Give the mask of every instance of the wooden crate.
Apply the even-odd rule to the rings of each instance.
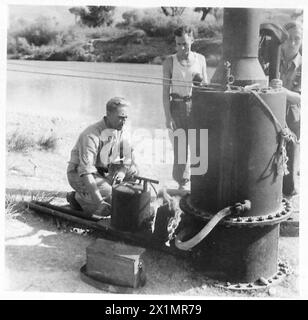
[[[142,257],[145,251],[143,248],[132,246],[126,244],[103,239],[97,239],[94,243],[87,247],[86,251],[87,257],[86,271],[87,275],[103,282],[121,286],[126,286],[134,288],[137,288],[144,285],[146,280],[145,271],[145,266]]]

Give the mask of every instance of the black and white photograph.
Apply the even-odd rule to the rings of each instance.
[[[265,1],[151,1],[142,3],[131,1],[43,1],[2,3],[6,22],[1,28],[1,41],[4,48],[1,79],[3,122],[4,215],[2,224],[4,253],[2,296],[38,299],[43,295],[73,299],[83,297],[106,300],[151,298],[165,299],[302,299],[307,293],[305,282],[305,220],[304,199],[306,120],[304,79],[305,47],[305,2]],[[201,314],[201,306],[184,304],[149,311],[164,314]],[[120,309],[104,309],[106,315],[138,316],[139,309]]]

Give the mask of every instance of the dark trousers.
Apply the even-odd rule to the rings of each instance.
[[[190,180],[190,162],[188,156],[188,130],[190,127],[190,119],[191,105],[191,101],[186,102],[182,101],[170,101],[170,110],[172,118],[174,121],[177,129],[183,129],[185,133],[186,137],[185,150],[186,151],[185,155],[186,163],[179,163],[179,159],[178,155],[179,149],[179,145],[184,141],[180,141],[175,137],[173,141],[174,160],[173,169],[172,175],[174,180],[180,184],[184,184]]]

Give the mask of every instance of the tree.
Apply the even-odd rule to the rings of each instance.
[[[138,19],[140,17],[140,13],[136,10],[131,10],[124,12],[122,15],[123,20],[125,25],[130,26],[134,24]]]
[[[180,16],[182,15],[185,9],[185,7],[161,7],[161,8],[163,12],[166,16],[172,16],[170,17]]]
[[[69,12],[75,15],[75,24],[78,24],[80,21],[80,16],[84,13],[82,12],[86,10],[82,7],[71,7],[70,9],[69,7]],[[79,16],[79,20],[78,18]]]
[[[70,13],[71,13],[75,15],[75,21],[80,23],[81,24],[91,27],[108,26],[112,24],[113,20],[113,16],[115,7],[113,6],[88,6],[84,7],[73,7],[69,9]],[[79,21],[77,21],[78,16],[79,17]]]
[[[197,7],[193,10],[196,12],[202,12],[202,15],[200,20],[203,21],[204,21],[208,13],[209,13],[214,10],[212,9],[214,8],[208,7]]]

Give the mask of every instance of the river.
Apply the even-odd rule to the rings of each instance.
[[[76,62],[31,61],[9,60],[7,76],[7,110],[69,118],[82,117],[92,117],[98,119],[104,114],[106,102],[113,96],[122,96],[128,99],[132,104],[130,119],[132,125],[145,128],[164,128],[164,116],[162,102],[162,88],[161,84],[162,66],[158,65],[110,63]],[[146,82],[154,82],[154,84],[137,83],[133,81]],[[209,76],[213,74],[213,69],[209,68]],[[127,82],[122,80],[128,80],[133,82]],[[52,74],[63,74],[61,76]]]

